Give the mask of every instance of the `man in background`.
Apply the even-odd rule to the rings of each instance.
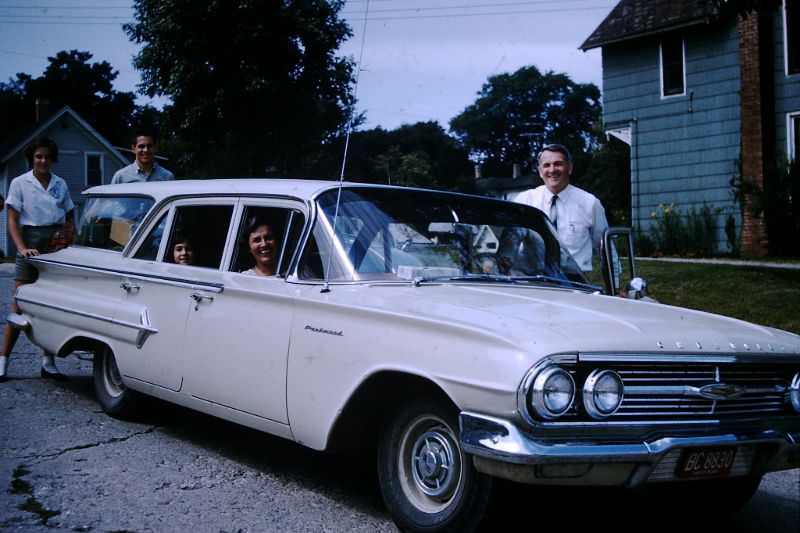
[[[599,255],[600,242],[608,225],[604,209],[598,199],[593,195],[571,184],[570,180],[573,169],[571,154],[567,148],[559,144],[548,144],[543,147],[538,157],[538,171],[544,185],[518,193],[512,200],[533,206],[547,214],[557,230],[559,238],[584,272],[593,271],[592,258],[593,251]]]
[[[156,163],[155,158],[157,151],[157,145],[155,136],[151,132],[145,131],[139,131],[135,133],[131,149],[135,156],[135,160],[132,164],[122,168],[115,173],[111,181],[112,184],[147,181],[165,181],[174,180],[173,173],[165,169]]]

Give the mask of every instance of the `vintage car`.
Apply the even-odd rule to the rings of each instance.
[[[295,441],[316,450],[374,452],[383,500],[401,530],[460,531],[474,529],[484,515],[493,477],[529,484],[648,487],[689,502],[702,493],[704,505],[733,509],[749,500],[766,472],[800,467],[800,336],[721,316],[617,295],[616,291],[588,283],[541,212],[524,205],[483,197],[406,188],[305,180],[212,180],[110,185],[88,189],[74,246],[32,259],[40,278],[17,292],[20,313],[7,318],[44,349],[63,357],[75,351],[93,351],[96,396],[109,416],[130,417],[142,395],[153,396]],[[193,235],[193,262],[176,263],[175,244],[186,233]],[[258,254],[271,257],[275,275],[252,275]],[[253,220],[270,231],[254,245]]]

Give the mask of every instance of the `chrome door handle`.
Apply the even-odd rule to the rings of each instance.
[[[202,300],[205,299],[210,300],[208,301],[213,302],[214,298],[213,296],[205,295],[199,292],[194,292],[189,296],[196,302],[194,307],[195,311],[197,311]]]
[[[140,285],[127,281],[125,281],[120,284],[120,288],[121,288],[127,292],[129,292],[133,290],[138,290],[140,289]]]

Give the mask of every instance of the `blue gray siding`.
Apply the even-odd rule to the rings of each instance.
[[[774,19],[775,64],[774,80],[775,86],[775,114],[776,136],[776,153],[780,156],[787,156],[787,114],[792,113],[800,113],[800,73],[787,77],[785,67],[785,50],[783,23],[783,14],[780,10]]]
[[[727,241],[724,229],[727,216],[733,216],[739,227],[740,217],[730,180],[737,174],[740,149],[740,119],[738,33],[735,24],[724,27],[701,27],[684,30],[686,66],[686,95],[661,98],[659,48],[659,39],[651,38],[603,48],[603,69],[604,117],[607,128],[632,125],[632,219],[634,227],[646,231],[654,219],[652,213],[660,214],[659,205],[673,205],[682,214],[708,206],[716,211],[718,248],[724,251]]]

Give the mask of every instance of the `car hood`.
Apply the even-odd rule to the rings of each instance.
[[[502,286],[451,283],[415,286],[393,302],[420,319],[455,324],[472,329],[478,329],[534,351],[546,347],[547,352],[621,352],[754,353],[800,354],[800,336],[787,332],[719,315],[656,303],[588,293],[580,291],[529,286]]]

